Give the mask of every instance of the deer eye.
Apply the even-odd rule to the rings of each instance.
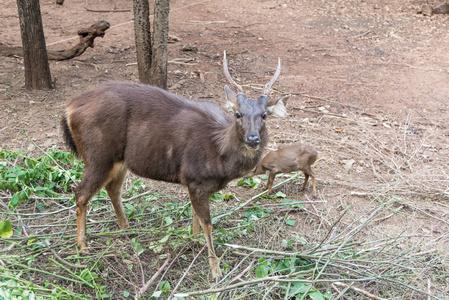
[[[237,119],[242,117],[241,113],[237,111],[236,113],[235,111],[235,116]]]
[[[261,115],[262,119],[266,119],[267,115],[267,113],[265,112]]]

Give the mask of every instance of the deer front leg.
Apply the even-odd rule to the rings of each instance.
[[[212,234],[212,227],[210,214],[209,201],[209,195],[206,193],[189,188],[189,195],[193,210],[194,214],[194,223],[193,228],[195,231],[195,222],[199,223],[204,232],[207,244],[208,252],[208,257],[212,275],[214,279],[221,274],[219,267],[218,259],[213,245]]]
[[[124,209],[121,198],[121,190],[127,171],[126,167],[121,163],[117,163],[111,171],[109,176],[111,179],[106,186],[106,190],[110,198],[121,228],[129,227],[129,222]]]

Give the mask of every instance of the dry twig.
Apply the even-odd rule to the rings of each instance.
[[[162,272],[170,261],[170,255],[169,253],[166,259],[163,264],[153,276],[139,289],[136,293],[135,299],[137,300],[141,298],[145,292],[152,284]]]
[[[359,288],[355,287],[352,284],[351,286],[342,282],[335,282],[332,284],[339,286],[351,289],[372,299],[378,300],[382,300],[385,298],[381,298],[371,293]]]
[[[185,277],[191,268],[198,257],[203,251],[206,247],[207,246],[203,246],[203,247],[194,258],[191,263],[182,276],[179,280],[176,286],[175,287],[167,300],[168,300],[172,299],[175,294],[176,291],[179,287]]]

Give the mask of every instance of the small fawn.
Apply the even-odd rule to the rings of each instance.
[[[301,191],[305,190],[310,175],[313,185],[313,197],[317,197],[315,182],[315,176],[311,169],[311,165],[314,164],[318,156],[317,151],[311,146],[303,144],[294,144],[281,147],[279,150],[269,152],[249,174],[245,175],[245,177],[251,177],[269,172],[269,177],[267,185],[268,193],[266,194],[271,195],[273,183],[277,173],[288,173],[300,170],[304,173],[305,179]]]
[[[83,252],[87,252],[86,231],[87,203],[101,188],[105,187],[122,228],[128,227],[129,223],[121,199],[121,188],[128,170],[141,177],[181,184],[187,186],[192,207],[193,219],[193,233],[199,232],[201,226],[205,234],[212,276],[219,274],[218,261],[212,242],[212,227],[209,204],[209,195],[225,187],[228,182],[244,175],[255,167],[261,156],[268,139],[265,121],[271,103],[268,98],[270,90],[280,73],[280,61],[273,77],[265,86],[262,95],[256,100],[247,99],[241,86],[234,81],[228,71],[226,53],[224,53],[223,66],[226,78],[239,90],[237,94],[225,85],[226,98],[233,103],[234,117],[227,116],[216,104],[190,100],[153,86],[127,82],[105,83],[74,98],[67,105],[66,115],[61,123],[66,143],[72,151],[84,159],[85,165],[82,179],[75,191],[77,222],[77,245]]]

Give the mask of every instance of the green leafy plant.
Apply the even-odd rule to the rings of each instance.
[[[286,197],[286,194],[280,191],[275,194],[273,195],[266,195],[266,194],[261,196],[261,198],[270,199],[281,199]]]
[[[272,210],[265,208],[260,207],[261,202],[256,202],[256,205],[247,209],[245,215],[244,213],[245,218],[256,220],[265,217],[271,213],[272,213]]]
[[[268,276],[269,270],[268,261],[264,258],[260,258],[259,260],[259,264],[256,269],[255,272],[256,277],[259,278],[263,278]]]
[[[68,299],[90,299],[90,297],[74,293],[64,287],[56,286],[52,288],[53,284],[46,280],[43,286],[33,283],[21,278],[21,274],[14,275],[4,269],[0,269],[1,276],[0,279],[0,299],[17,300],[22,300],[29,299],[40,300],[49,299],[53,300]]]
[[[296,222],[296,221],[295,219],[287,218],[285,220],[286,225],[291,226],[295,226]]]
[[[279,260],[275,260],[263,257],[258,259],[259,265],[254,269],[254,273],[257,278],[264,278],[268,276],[285,275],[291,274],[292,272],[305,271],[312,271],[318,266],[310,260],[297,258],[293,257]],[[323,293],[311,284],[302,282],[305,278],[298,276],[296,281],[285,282],[281,283],[282,288],[281,293],[285,294],[290,299],[306,299],[307,296],[314,300],[321,300],[330,299],[331,293],[327,291]]]
[[[146,186],[142,179],[141,180],[140,178],[134,181],[133,181],[129,188],[124,192],[124,194],[130,197],[132,196],[136,196],[137,195],[145,190]]]
[[[167,296],[171,289],[170,283],[167,281],[161,281],[161,283],[159,285],[159,290],[155,291],[152,295],[150,299],[163,297],[164,299]]]
[[[224,192],[221,191],[211,194],[209,199],[216,202],[221,202],[225,200],[229,200],[234,198],[235,196],[235,194],[233,193],[228,193],[224,194],[222,193]]]
[[[0,149],[0,189],[9,192],[13,194],[9,203],[11,208],[15,208],[23,201],[28,200],[30,195],[35,195],[41,197],[59,197],[61,192],[66,192],[75,186],[75,180],[79,180],[82,175],[83,164],[70,153],[61,151],[54,147],[49,149],[47,153],[35,159],[28,156],[25,152],[21,151],[14,152],[6,149]],[[68,165],[68,171],[62,166]]]
[[[12,236],[13,235],[12,226],[10,222],[11,221],[6,220],[1,222],[0,223],[0,237],[4,238],[8,238]]]
[[[137,238],[133,238],[132,237],[131,242],[138,256],[144,252],[144,250],[140,243],[139,242]]]
[[[252,187],[250,188],[256,189],[258,188],[261,182],[261,180],[257,177],[252,177],[250,178],[243,178],[241,179],[236,181],[236,185],[239,186]]]

